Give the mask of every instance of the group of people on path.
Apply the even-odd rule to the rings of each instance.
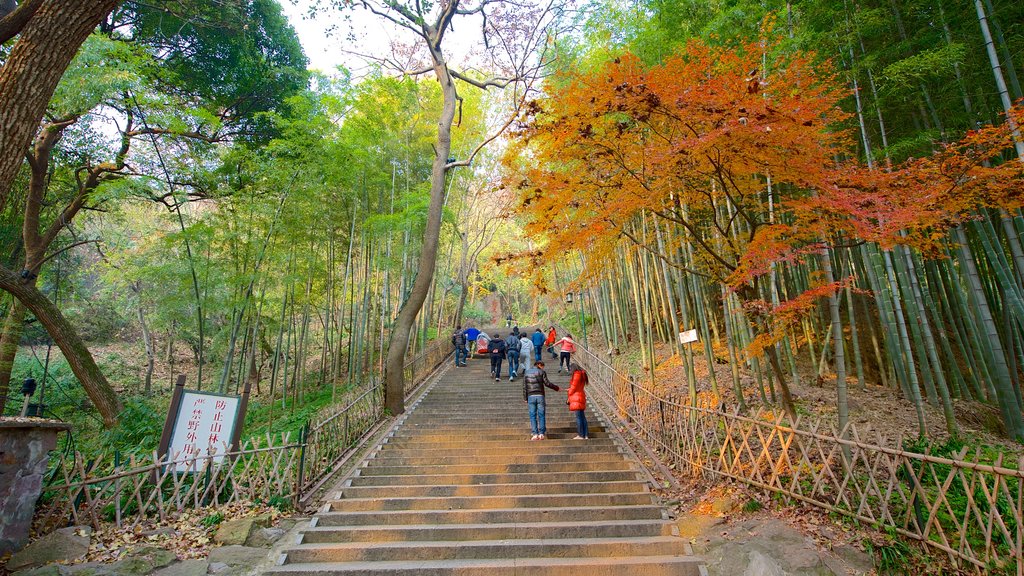
[[[560,392],[559,387],[551,383],[544,368],[545,364],[542,360],[542,351],[546,348],[553,357],[559,359],[559,374],[564,366],[570,377],[567,404],[576,417],[577,435],[574,439],[589,439],[589,432],[585,414],[587,374],[577,363],[571,361],[571,355],[577,351],[571,333],[559,339],[553,325],[545,336],[539,327],[529,337],[516,326],[504,340],[497,332],[493,337],[473,327],[464,330],[458,325],[450,339],[455,349],[455,367],[464,367],[474,344],[478,353],[485,353],[490,357],[491,375],[497,382],[502,375],[502,362],[508,359],[510,382],[523,373],[523,395],[529,409],[532,435],[531,440],[542,440],[546,438],[546,410],[545,387]],[[532,357],[532,367],[526,367]],[[555,354],[556,347],[559,353]]]

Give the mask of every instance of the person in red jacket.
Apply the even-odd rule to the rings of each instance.
[[[578,433],[574,440],[589,439],[589,433],[587,420],[585,415],[586,401],[586,395],[585,388],[588,383],[588,377],[586,372],[583,368],[574,362],[569,366],[570,384],[568,391],[568,399],[569,409],[576,415],[577,429]]]
[[[557,359],[558,357],[553,348],[553,345],[557,338],[557,333],[554,327],[550,326],[544,345],[548,350],[550,352],[553,359]]]

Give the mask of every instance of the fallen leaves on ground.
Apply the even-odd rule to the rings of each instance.
[[[269,514],[273,525],[282,514],[277,508],[249,503],[232,503],[232,504],[191,509],[169,514],[163,522],[159,517],[146,518],[133,527],[119,528],[115,523],[106,523],[93,532],[90,548],[82,562],[115,562],[142,546],[154,546],[174,552],[179,560],[202,558],[207,556],[215,533],[220,523],[232,520]],[[218,514],[223,516],[219,523],[210,521]]]

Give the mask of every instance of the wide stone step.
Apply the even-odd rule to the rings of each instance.
[[[699,576],[701,563],[696,557],[679,555],[675,556],[634,556],[591,558],[519,558],[471,560],[331,563],[290,564],[275,567],[266,574],[288,574],[294,576],[322,576],[346,574],[358,574],[364,576],[578,576]]]
[[[320,543],[294,546],[285,550],[286,558],[285,563],[388,561],[479,559],[509,558],[574,557],[579,558],[636,555],[681,555],[686,553],[683,540],[679,538],[659,537],[629,538],[535,539],[519,540],[478,540],[454,544],[448,541],[362,543]]]
[[[606,444],[596,444],[591,442],[577,441],[572,444],[550,441],[537,441],[539,442],[521,443],[497,447],[475,448],[460,448],[456,453],[448,448],[441,447],[423,448],[401,448],[397,444],[385,445],[376,453],[390,457],[414,456],[419,457],[446,457],[451,455],[484,457],[491,456],[507,456],[512,457],[520,455],[549,454],[586,454],[590,453],[617,454],[619,450],[610,450]]]
[[[478,440],[466,439],[438,439],[426,441],[418,437],[396,438],[389,438],[382,446],[386,448],[394,447],[408,449],[434,449],[443,448],[451,450],[460,450],[464,448],[492,448],[526,446],[547,443],[557,446],[570,446],[591,444],[597,446],[605,446],[610,451],[616,451],[617,447],[611,438],[599,438],[587,440],[573,440],[576,431],[558,433],[549,431],[547,440],[530,441],[530,430],[527,426],[518,436],[512,434],[508,439],[502,440],[482,439]]]
[[[393,475],[359,475],[351,479],[351,486],[405,486],[446,484],[461,485],[509,484],[538,482],[542,483],[552,481],[551,476],[545,472],[539,473],[506,473],[496,474],[492,473],[474,474],[415,474]],[[616,471],[576,471],[558,474],[558,479],[568,482],[613,482],[638,480],[639,476],[637,470],[618,470]]]
[[[606,521],[627,520],[663,520],[663,511],[661,507],[653,505],[635,505],[633,506],[616,506],[508,509],[446,510],[391,511],[386,516],[386,521],[392,525],[429,524],[481,524],[538,522]],[[331,512],[322,512],[317,515],[317,526],[338,526],[379,525],[384,518],[379,511]]]
[[[331,511],[386,511],[409,510],[442,510],[447,509],[460,510],[520,508],[544,508],[567,507],[582,505],[597,506],[622,506],[652,504],[652,497],[650,493],[638,492],[624,493],[562,494],[480,496],[456,497],[427,497],[345,498],[329,502]]]
[[[625,481],[621,482],[561,482],[467,485],[359,486],[346,487],[342,491],[343,498],[388,498],[411,497],[456,497],[479,496],[556,494],[582,494],[646,492],[646,485],[637,481]]]
[[[674,523],[666,520],[617,520],[613,522],[600,521],[517,523],[494,524],[378,526],[321,526],[305,529],[300,543],[309,544],[324,542],[378,542],[401,541],[469,541],[476,540],[582,538],[614,538],[668,536],[673,534]]]
[[[414,439],[420,442],[447,445],[451,443],[467,444],[471,445],[482,442],[502,442],[518,444],[522,442],[530,442],[531,430],[528,422],[519,428],[513,428],[480,432],[471,432],[449,433],[441,432],[426,434],[403,431],[396,432],[388,442],[406,439]],[[575,425],[571,427],[560,427],[547,424],[546,431],[549,440],[573,439],[577,432]],[[590,441],[608,438],[608,434],[602,431],[596,431],[590,430]]]
[[[501,465],[479,464],[425,466],[377,466],[367,467],[362,470],[362,474],[367,475],[461,474],[516,473],[558,473],[580,471],[606,471],[634,469],[634,465],[624,460],[617,461],[535,464],[527,464],[509,463]]]
[[[500,465],[512,462],[519,464],[536,464],[586,462],[606,462],[621,461],[621,455],[598,452],[549,454],[518,454],[506,456],[496,456],[463,455],[459,452],[452,452],[450,456],[427,456],[423,457],[409,456],[394,456],[386,451],[383,451],[367,462],[367,467],[384,466],[425,466],[477,464],[491,464]]]

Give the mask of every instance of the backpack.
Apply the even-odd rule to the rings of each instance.
[[[453,345],[458,346],[466,346],[466,335],[464,331],[460,330],[453,333],[451,340]]]
[[[489,341],[488,348],[489,352],[493,354],[505,354],[506,348],[504,340],[497,338]]]
[[[507,351],[512,352],[519,353],[521,348],[521,343],[518,337],[519,336],[511,335],[508,340],[505,341]]]

